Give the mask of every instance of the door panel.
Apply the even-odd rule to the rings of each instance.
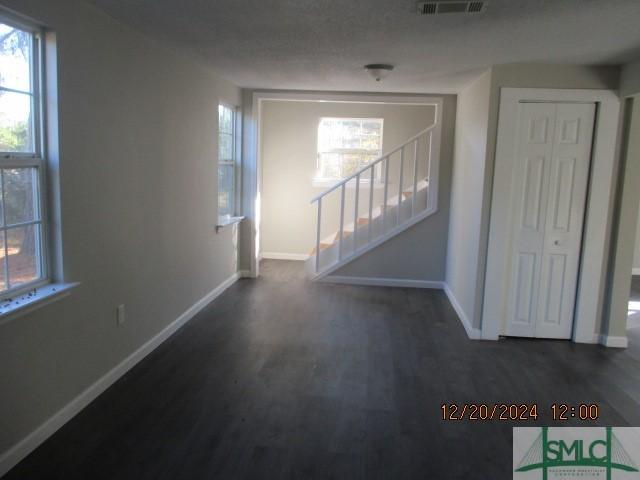
[[[542,200],[541,196],[542,194],[543,178],[545,159],[541,156],[537,156],[533,158],[529,157],[525,158],[525,176],[523,180],[523,192],[524,196],[522,203],[521,227],[524,229],[531,229],[538,232],[540,225],[540,208]]]
[[[538,262],[537,255],[532,253],[527,253],[523,254],[519,254],[518,258],[516,274],[516,283],[515,314],[514,322],[520,323],[528,326],[532,326],[533,317],[532,319],[533,295],[533,291],[536,275],[536,266]]]
[[[590,161],[595,104],[524,103],[519,106],[517,147],[515,153],[511,191],[512,215],[510,222],[512,229],[509,274],[510,284],[507,289],[505,335],[552,338],[571,338],[584,212]]]
[[[541,319],[545,324],[558,325],[562,324],[563,312],[563,286],[566,269],[566,255],[550,255],[547,260],[548,264],[543,281],[545,291],[546,301],[544,307],[544,314]]]
[[[552,157],[553,135],[555,128],[555,104],[520,104],[517,148],[515,154],[514,174],[512,178],[511,199],[513,217],[510,221],[512,228],[512,247],[506,310],[506,334],[514,336],[533,336],[535,332],[535,320],[537,316],[537,305],[540,270],[544,239],[544,228],[546,216],[546,199],[548,195],[548,172]]]
[[[539,297],[539,305],[546,305],[545,309],[539,308],[535,336],[547,338],[571,338],[577,285],[577,281],[589,171],[595,110],[595,104],[556,104],[556,128],[552,159],[550,184],[554,186],[550,192],[549,207],[545,229],[545,237],[542,255],[542,278],[554,286],[541,290],[544,294]],[[558,264],[562,257],[562,269]]]
[[[569,230],[571,208],[572,202],[575,173],[576,158],[559,158],[556,166],[557,170],[555,177],[554,187],[552,196],[553,202],[552,206],[553,224],[553,229],[567,231]]]

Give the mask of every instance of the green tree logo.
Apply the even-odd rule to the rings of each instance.
[[[638,468],[613,432],[612,427],[605,427],[606,434],[604,439],[597,439],[589,443],[582,439],[578,439],[568,442],[561,440],[548,440],[548,427],[542,427],[542,431],[524,455],[515,469],[516,472],[524,472],[538,469],[542,469],[542,480],[548,480],[548,468],[564,467],[605,468],[607,480],[611,480],[612,471],[616,469],[628,472],[639,472]]]

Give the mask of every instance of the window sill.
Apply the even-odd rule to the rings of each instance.
[[[0,301],[0,325],[59,300],[69,295],[71,290],[79,285],[79,283],[51,283],[34,289],[30,291],[16,296],[10,299]]]
[[[218,220],[218,224],[216,226],[216,233],[217,233],[222,229],[228,226],[241,222],[245,217],[243,216],[234,216],[236,217],[221,218]]]

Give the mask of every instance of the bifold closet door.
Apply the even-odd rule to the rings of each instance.
[[[511,336],[551,338],[571,338],[585,205],[587,189],[595,111],[595,104],[533,103],[522,103],[519,109],[517,146],[515,153],[510,199],[512,207],[511,240],[505,334]]]

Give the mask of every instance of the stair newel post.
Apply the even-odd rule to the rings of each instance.
[[[400,150],[400,168],[399,177],[398,196],[397,219],[397,223],[399,226],[401,219],[401,206],[403,198],[403,181],[404,159],[404,146],[402,146]]]
[[[354,210],[355,208],[354,219],[354,225],[353,238],[354,246],[353,251],[355,252],[357,248],[357,242],[358,220],[359,204],[360,174],[358,173],[355,178],[356,182],[355,191],[355,199],[354,204],[355,202]]]
[[[343,183],[341,187],[341,191],[340,214],[340,227],[339,234],[338,257],[341,261],[343,254],[343,245],[344,223],[345,199],[345,191],[346,183]]]
[[[374,183],[375,179],[375,171],[374,173],[375,166],[371,164],[371,170],[369,190],[369,203],[368,226],[368,231],[369,241],[371,241],[373,232],[372,231],[373,204]]]
[[[316,254],[315,263],[316,273],[319,272],[320,254],[320,249],[321,227],[321,217],[322,197],[318,198],[317,213],[317,224],[316,247]]]
[[[418,176],[418,145],[419,139],[417,138],[414,142],[414,162],[413,183],[412,202],[411,207],[411,211],[412,217],[415,213],[415,206],[417,190]]]
[[[384,158],[385,170],[384,189],[383,210],[382,215],[383,229],[384,231],[386,224],[388,196],[389,169],[389,163],[390,157],[388,156]]]

